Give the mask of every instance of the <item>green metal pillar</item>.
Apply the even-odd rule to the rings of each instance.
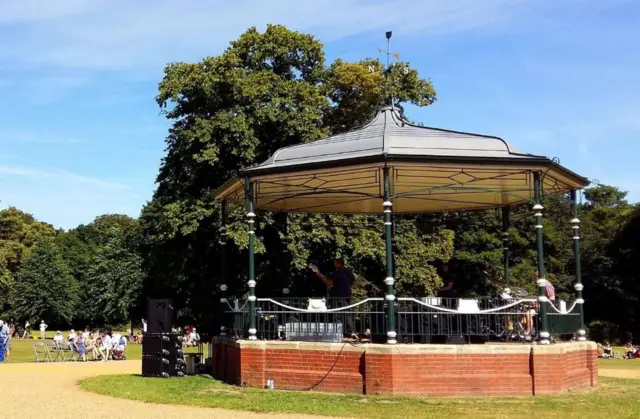
[[[509,262],[509,242],[510,242],[508,230],[510,226],[510,209],[509,205],[502,208],[502,222],[503,250],[503,258],[504,280],[505,292],[508,293],[510,292],[509,285],[510,281]]]
[[[541,203],[542,195],[542,186],[541,173],[537,171],[534,175],[534,188],[535,204],[533,208],[535,212],[537,236],[537,255],[538,275],[537,284],[539,288],[539,295],[538,299],[540,307],[540,330],[539,335],[541,344],[550,344],[550,336],[547,317],[549,300],[546,295],[546,286],[547,282],[545,278],[546,274],[544,264],[542,213],[543,207]]]
[[[226,224],[227,222],[227,201],[222,201],[220,211],[220,227],[219,232],[220,234],[219,243],[221,247],[219,263],[220,275],[220,287],[221,295],[220,302],[222,307],[221,314],[225,319],[224,313],[226,308],[225,306],[227,303],[226,292],[228,288],[226,284],[226,256],[227,234]],[[220,336],[227,336],[226,327],[223,323],[220,328]]]
[[[255,235],[254,222],[255,224],[255,213],[253,212],[254,196],[254,183],[247,177],[245,180],[245,203],[247,214],[246,213],[247,218],[249,239],[248,247],[249,259],[249,279],[248,283],[249,289],[249,331],[249,340],[256,340],[257,329],[256,328],[256,301],[255,288],[256,284],[255,277],[255,264],[254,257]]]
[[[576,190],[572,190],[571,193],[572,208],[573,212],[573,217],[571,221],[573,233],[573,241],[576,275],[576,281],[575,288],[577,295],[576,304],[578,308],[580,317],[580,327],[577,332],[578,340],[582,341],[586,341],[586,333],[584,319],[584,310],[583,287],[581,276],[580,235],[579,237],[580,228],[580,221],[578,217],[578,202],[577,197],[578,195]]]
[[[387,288],[387,293],[385,297],[386,302],[387,320],[387,343],[392,344],[397,344],[396,335],[397,337],[395,322],[395,308],[394,279],[392,232],[392,206],[389,167],[383,168],[384,196],[383,206],[384,210],[385,242],[386,254],[386,277],[384,281]]]

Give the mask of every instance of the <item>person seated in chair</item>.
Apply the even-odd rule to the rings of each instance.
[[[603,352],[602,357],[606,359],[613,359],[614,357],[613,349],[612,348],[609,342],[606,342],[603,348]]]
[[[630,342],[625,346],[625,354],[623,358],[624,359],[635,359],[638,351],[636,347]]]
[[[195,327],[193,327],[190,334],[189,333],[189,338],[192,343],[193,346],[197,346],[198,345],[200,341],[200,337],[198,333],[197,332]]]
[[[62,346],[64,343],[64,338],[61,332],[62,331],[57,331],[53,338],[53,341],[56,346]]]

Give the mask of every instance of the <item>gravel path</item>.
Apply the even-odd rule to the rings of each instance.
[[[73,417],[87,417],[88,411],[90,419],[112,419],[175,418],[273,419],[317,419],[317,416],[266,414],[182,406],[157,405],[127,400],[116,399],[82,391],[76,384],[78,380],[85,377],[97,375],[139,373],[140,369],[140,361],[123,361],[117,362],[14,364],[0,364],[0,384],[2,399],[9,402],[3,403],[1,416],[7,418],[46,419],[65,419]]]

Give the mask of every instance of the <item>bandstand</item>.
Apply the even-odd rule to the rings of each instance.
[[[248,229],[248,298],[232,303],[224,293],[220,303],[227,305],[230,319],[213,343],[214,375],[234,384],[258,387],[274,384],[278,388],[377,394],[446,395],[500,395],[553,394],[570,388],[595,386],[597,377],[594,343],[586,341],[580,266],[578,191],[590,182],[547,157],[518,152],[501,138],[414,125],[405,120],[397,108],[390,106],[380,109],[372,121],[358,129],[321,140],[280,149],[264,163],[240,171],[238,176],[217,189],[216,198],[222,202],[223,227],[228,203],[245,206]],[[255,211],[382,215],[386,249],[385,296],[345,302],[305,298],[257,296],[254,265]],[[504,244],[504,292],[498,297],[449,299],[430,296],[396,295],[393,262],[393,214],[476,210],[502,208]],[[575,300],[567,303],[547,299],[543,245],[543,194],[571,194],[573,213],[566,216],[573,239],[575,259]],[[509,215],[511,207],[530,204],[536,222],[538,298],[514,293],[509,287]],[[434,344],[434,337],[460,337],[456,344]],[[572,342],[553,343],[553,336],[575,335]],[[529,314],[533,323],[525,335],[521,322]],[[348,332],[364,338],[354,342],[341,339]]]

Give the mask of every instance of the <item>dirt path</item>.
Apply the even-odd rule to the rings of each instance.
[[[87,417],[87,410],[91,419],[112,419],[116,417],[120,419],[170,418],[278,419],[317,419],[317,416],[266,414],[181,406],[158,405],[112,398],[81,391],[76,383],[79,379],[90,376],[112,374],[140,373],[140,361],[123,361],[123,362],[12,364],[0,365],[0,386],[3,400],[12,401],[3,404],[2,417],[33,419],[66,419],[72,417]]]

